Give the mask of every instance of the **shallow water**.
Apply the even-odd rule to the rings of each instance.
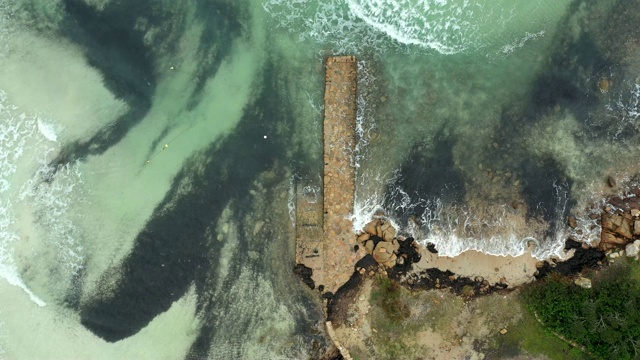
[[[583,241],[593,241],[599,231],[587,220],[590,207],[611,191],[604,182],[609,174],[623,187],[636,185],[637,123],[640,112],[640,34],[636,28],[639,6],[623,2],[531,1],[420,0],[154,1],[149,4],[103,0],[0,0],[0,358],[147,358],[276,359],[307,358],[327,344],[317,330],[322,325],[321,306],[293,275],[292,185],[296,183],[319,184],[321,170],[323,57],[333,54],[355,53],[359,60],[358,150],[352,161],[357,168],[355,227],[365,224],[375,210],[384,210],[403,232],[436,245],[442,255],[453,256],[469,248],[503,256],[521,254],[532,243],[535,257],[562,256],[562,242],[570,232],[564,221],[570,212],[580,218]]]

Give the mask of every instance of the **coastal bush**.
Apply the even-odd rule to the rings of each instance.
[[[393,323],[397,324],[408,318],[410,315],[410,311],[407,305],[402,298],[402,292],[403,290],[400,285],[388,279],[382,279],[379,284],[379,290],[372,292],[372,303],[378,303],[380,307],[384,312],[388,320]]]
[[[611,266],[593,277],[593,289],[584,289],[572,283],[571,280],[557,275],[551,275],[545,280],[531,286],[523,295],[528,306],[548,328],[570,340],[584,346],[585,351],[597,358],[626,359],[640,359],[640,311],[640,283],[637,276],[637,262],[628,264]]]

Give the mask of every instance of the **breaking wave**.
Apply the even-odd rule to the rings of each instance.
[[[57,276],[56,281],[67,281],[81,270],[84,263],[83,248],[80,242],[81,235],[71,219],[71,206],[84,198],[80,188],[83,181],[79,162],[63,164],[55,168],[47,164],[59,149],[56,126],[40,116],[26,114],[8,102],[6,93],[0,92],[0,276],[13,285],[22,288],[37,305],[44,306],[44,302],[28,288],[21,276],[16,259],[15,248],[26,234],[41,232],[47,235],[37,237],[43,239],[44,252],[52,254],[55,258],[53,264],[47,271],[55,270]],[[17,210],[19,203],[21,211],[27,210],[32,214],[18,222]]]
[[[554,257],[565,258],[564,244],[569,232],[563,221],[569,205],[569,189],[566,184],[554,183],[554,221],[550,224],[544,224],[527,222],[521,214],[515,214],[512,208],[505,204],[489,206],[481,211],[471,208],[467,205],[447,205],[440,198],[428,199],[412,196],[398,186],[393,187],[400,175],[396,173],[385,182],[392,190],[387,193],[380,191],[367,196],[356,197],[355,207],[353,216],[354,230],[360,230],[379,213],[384,213],[401,234],[412,236],[422,245],[435,244],[440,256],[455,257],[464,252],[472,250],[495,256],[520,256],[530,251],[535,258],[542,260]],[[378,176],[368,181],[381,181],[385,176]]]
[[[390,47],[397,51],[406,46],[422,49],[434,50],[442,54],[453,54],[496,45],[512,44],[511,52],[518,46],[514,41],[525,36],[526,41],[531,39],[530,34],[523,31],[518,34],[505,31],[508,24],[514,23],[515,4],[500,2],[491,4],[478,0],[285,0],[269,0],[262,4],[265,11],[275,19],[277,27],[282,28],[297,36],[300,41],[311,39],[319,43],[330,44],[334,53],[347,53],[369,48],[380,49]]]
[[[11,179],[16,173],[18,169],[18,160],[23,157],[26,145],[37,136],[37,118],[23,113],[18,114],[18,108],[8,103],[6,93],[0,90],[0,277],[6,280],[9,284],[22,288],[29,296],[31,300],[40,306],[44,306],[47,304],[42,300],[27,287],[19,273],[12,247],[14,243],[20,240],[19,235],[12,229],[12,225],[16,222],[10,194],[11,186]]]

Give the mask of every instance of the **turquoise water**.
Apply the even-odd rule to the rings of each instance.
[[[354,219],[357,228],[367,222],[374,211],[384,210],[405,234],[436,244],[441,255],[454,256],[468,248],[499,255],[521,255],[532,242],[535,257],[562,256],[563,241],[571,232],[564,223],[569,213],[578,216],[582,241],[592,242],[599,233],[587,216],[605,195],[637,184],[638,126],[640,95],[639,5],[622,1],[576,1],[382,0],[152,1],[147,3],[101,0],[0,0],[0,358],[139,358],[284,359],[312,357],[328,344],[321,334],[322,306],[293,274],[293,187],[296,182],[319,183],[321,168],[324,56],[353,53],[359,60],[358,148],[352,160],[358,171]],[[604,181],[609,174],[617,179],[621,189],[609,190]]]

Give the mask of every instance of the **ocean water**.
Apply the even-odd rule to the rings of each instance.
[[[68,0],[0,0],[0,359],[76,358],[303,359],[315,357],[328,344],[321,334],[322,304],[292,273],[294,257],[293,190],[297,182],[317,186],[321,178],[324,56],[349,53],[359,57],[358,148],[351,161],[357,169],[354,227],[365,225],[375,211],[384,211],[403,233],[436,245],[444,257],[470,249],[501,255],[518,255],[530,248],[536,258],[562,257],[563,240],[572,233],[588,243],[596,240],[599,228],[587,217],[607,196],[638,184],[640,81],[640,5],[630,1],[508,0],[217,0],[164,1]],[[569,213],[579,218],[580,228],[572,231],[565,224]],[[621,187],[612,190],[606,186],[606,176],[614,176]]]

